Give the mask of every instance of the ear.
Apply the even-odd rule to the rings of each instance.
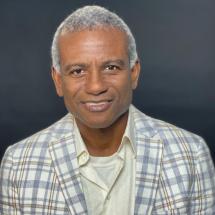
[[[136,60],[135,64],[134,65],[131,70],[131,76],[132,84],[132,88],[133,90],[136,89],[136,88],[138,84],[138,80],[141,68],[139,60]]]
[[[52,78],[54,82],[57,94],[58,94],[58,96],[62,97],[63,95],[62,79],[62,76],[60,72],[58,71],[53,67],[52,66],[51,72]]]

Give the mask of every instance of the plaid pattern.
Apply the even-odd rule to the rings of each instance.
[[[137,154],[136,159],[136,178],[135,215],[177,215],[184,215],[188,214],[197,215],[210,215],[215,214],[215,173],[209,150],[203,140],[197,136],[167,123],[151,118],[145,115],[132,106],[129,113],[133,114]],[[87,214],[87,210],[84,195],[82,190],[74,142],[73,123],[73,118],[70,113],[62,119],[48,128],[8,148],[2,161],[0,172],[0,214],[5,215],[74,215],[78,215]]]

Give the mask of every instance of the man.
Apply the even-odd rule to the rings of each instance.
[[[86,6],[75,11],[61,23],[54,36],[52,47],[52,75],[56,88],[57,94],[63,98],[69,113],[65,117],[46,129],[10,147],[5,154],[1,167],[0,178],[0,213],[4,215],[23,214],[53,214],[57,215],[82,214],[96,215],[100,214],[111,215],[185,214],[215,214],[215,176],[214,167],[207,147],[202,138],[164,122],[148,117],[131,105],[132,97],[132,91],[136,88],[140,70],[140,65],[137,55],[134,37],[126,24],[115,14],[99,6]]]

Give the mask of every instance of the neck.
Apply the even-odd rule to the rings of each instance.
[[[95,156],[109,156],[116,152],[118,149],[122,139],[124,132],[126,128],[128,117],[128,111],[121,116],[110,126],[106,128],[90,128],[84,125],[77,120],[76,121],[82,137],[84,141],[90,155]]]

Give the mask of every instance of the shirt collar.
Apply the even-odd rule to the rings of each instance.
[[[132,150],[134,154],[135,155],[136,155],[135,138],[135,130],[133,117],[131,109],[131,107],[130,105],[128,119],[126,127],[124,134],[122,138],[122,141],[120,146],[118,150],[118,152],[126,140],[126,138],[131,145]]]
[[[75,144],[77,155],[79,165],[81,166],[87,163],[89,159],[89,154],[85,144],[81,136],[79,129],[75,120],[74,118],[74,128],[75,140]]]
[[[124,150],[121,150],[125,147],[123,147],[126,143],[130,144],[132,150],[134,154],[134,156],[136,156],[135,137],[134,123],[131,108],[131,106],[130,105],[128,119],[125,131],[120,145],[117,151],[120,157],[124,159]],[[77,144],[75,144],[77,155],[78,161],[80,166],[81,166],[87,163],[90,157],[89,153],[84,142],[82,138],[78,127],[75,120],[74,119],[74,124],[75,142]]]

